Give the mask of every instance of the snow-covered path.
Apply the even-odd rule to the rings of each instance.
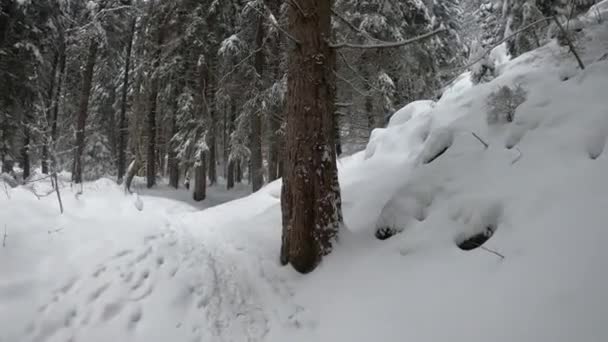
[[[277,261],[272,249],[251,254],[249,248],[263,249],[244,236],[231,235],[221,229],[232,221],[243,220],[243,216],[252,214],[245,211],[231,213],[232,204],[200,211],[189,203],[161,197],[164,191],[157,191],[150,196],[142,195],[143,210],[139,211],[131,198],[107,179],[86,185],[84,194],[76,197],[70,189],[64,189],[65,215],[58,215],[54,196],[38,200],[27,190],[14,188],[2,201],[1,222],[8,222],[6,246],[2,249],[0,291],[0,318],[3,328],[0,334],[0,341],[125,341],[258,341],[268,339],[272,325],[287,327],[298,325],[297,318],[301,308],[292,303],[290,290],[277,271]],[[251,210],[258,211],[276,205],[278,200],[264,193],[258,196],[267,200]],[[166,189],[165,196],[176,197],[182,196]]]

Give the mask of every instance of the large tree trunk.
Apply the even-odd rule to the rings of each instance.
[[[250,177],[253,193],[262,187],[264,181],[263,176],[262,138],[262,131],[260,113],[256,112],[251,114],[250,149],[251,153],[250,160]],[[254,64],[258,78],[263,77],[265,61],[263,48],[264,28],[263,16],[259,16],[256,35],[256,51]],[[258,87],[261,87],[261,80],[258,80]]]
[[[336,163],[333,122],[334,108],[335,80],[333,74],[335,63],[335,52],[327,45],[331,32],[330,17],[332,1],[324,0],[299,0],[301,10],[290,6],[289,11],[289,29],[299,42],[289,53],[288,72],[286,156],[281,200],[283,227],[281,254],[282,265],[289,263],[298,271],[304,273],[312,271],[319,263],[324,255],[330,253],[342,221],[340,191]]]
[[[82,156],[85,146],[85,129],[88,110],[89,98],[91,92],[94,68],[98,49],[98,43],[92,39],[89,43],[87,58],[84,73],[77,115],[76,148],[76,152],[74,160],[73,169],[74,173],[71,179],[77,184],[82,183],[83,178],[82,175],[83,171]]]
[[[159,88],[159,82],[158,75],[153,75],[151,83],[151,88],[148,100],[148,107],[149,109],[147,119],[147,149],[146,166],[147,187],[150,188],[156,184],[156,138],[157,129],[156,125],[157,99]],[[159,68],[164,35],[163,28],[160,28],[159,31],[152,72],[156,73],[158,68]]]
[[[205,152],[200,151],[199,160],[195,165],[194,170],[195,175],[194,176],[194,188],[193,197],[194,201],[203,201],[206,197],[206,177],[207,179],[206,171],[207,167],[206,166],[206,159]]]
[[[128,94],[131,57],[135,27],[136,23],[136,18],[132,18],[125,55],[125,66],[123,80],[120,117],[119,120],[118,145],[118,158],[117,162],[118,176],[118,183],[122,183],[123,178],[126,171],[126,158],[127,150],[128,128],[128,124],[126,115]]]

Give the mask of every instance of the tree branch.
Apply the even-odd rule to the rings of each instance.
[[[330,43],[329,46],[335,49],[347,48],[354,49],[371,49],[394,48],[399,47],[411,44],[431,37],[443,32],[447,31],[447,29],[443,28],[438,29],[410,39],[394,42],[386,42],[375,44],[357,44],[345,42],[339,43]]]

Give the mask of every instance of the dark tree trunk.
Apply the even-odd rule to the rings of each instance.
[[[238,159],[236,159],[235,162],[236,170],[235,175],[235,179],[236,183],[242,183],[243,174],[242,169],[241,161]]]
[[[24,184],[29,177],[31,173],[30,160],[29,149],[30,151],[30,133],[28,127],[24,127],[23,132],[24,136],[23,145],[21,149],[21,161],[20,165],[23,170],[23,178]]]
[[[172,105],[171,124],[170,123],[171,131],[171,137],[169,141],[168,156],[169,181],[169,185],[177,189],[179,188],[179,162],[177,156],[175,143],[172,138],[176,135],[177,131],[176,112],[177,114],[177,101],[175,100],[176,96],[174,96],[173,107]]]
[[[235,171],[236,163],[234,159],[230,157],[231,150],[230,146],[230,142],[227,142],[227,154],[228,158],[227,173],[227,189],[232,189],[234,186],[235,180],[236,174],[235,176]],[[229,131],[228,135],[230,136],[235,129],[236,111],[236,103],[232,98],[230,101],[230,108],[228,129]]]
[[[209,126],[207,132],[208,137],[209,157],[208,165],[209,173],[208,175],[210,184],[211,185],[217,184],[217,141],[216,136],[217,132],[217,116],[215,96],[215,78],[216,58],[214,53],[210,59],[210,61],[208,70],[207,97],[209,120]]]
[[[57,162],[54,154],[55,144],[58,138],[58,122],[59,106],[61,99],[63,82],[65,73],[66,65],[66,53],[65,42],[62,37],[60,49],[60,53],[59,72],[57,79],[57,88],[54,96],[52,112],[51,127],[51,149],[50,153],[51,161],[53,172],[56,172]]]
[[[335,54],[328,44],[328,39],[331,35],[330,14],[332,1],[322,0],[299,0],[301,10],[289,6],[289,30],[299,42],[289,53],[288,72],[286,156],[281,200],[283,227],[283,233],[280,259],[282,264],[290,263],[297,271],[304,273],[314,270],[324,255],[330,253],[342,220],[340,192],[337,173],[333,124],[335,83],[333,72],[335,65]]]
[[[98,45],[96,41],[92,40],[89,45],[84,73],[77,115],[76,148],[76,154],[74,159],[73,168],[74,173],[72,179],[77,184],[82,183],[83,178],[82,175],[83,171],[82,156],[85,146],[85,129],[88,110],[89,98],[91,92],[94,68],[97,54]]]
[[[123,80],[123,85],[121,99],[121,108],[119,121],[118,144],[118,158],[117,162],[118,176],[118,183],[122,182],[126,169],[127,140],[128,138],[128,124],[126,115],[128,94],[131,57],[132,48],[136,22],[136,18],[132,18],[125,55],[125,66]]]
[[[194,188],[193,197],[194,201],[203,201],[206,197],[206,182],[207,178],[206,171],[207,167],[206,166],[206,159],[205,152],[200,152],[199,158],[200,158],[199,162],[195,164],[194,171],[195,175],[194,176]]]
[[[148,106],[149,110],[147,118],[147,148],[146,169],[147,187],[150,188],[156,184],[156,138],[157,129],[156,125],[157,99],[159,84],[158,75],[153,75],[151,83],[151,88],[148,100]],[[163,38],[163,29],[161,28],[158,34],[157,46],[155,51],[152,72],[155,73],[159,67],[162,50]]]
[[[49,170],[49,145],[51,142],[50,132],[52,117],[52,109],[54,105],[53,103],[55,95],[55,82],[57,70],[59,63],[59,55],[57,52],[54,56],[53,60],[47,99],[47,105],[45,109],[46,119],[45,126],[45,130],[43,138],[43,147],[41,159],[41,170],[43,174],[48,174]]]
[[[253,193],[262,187],[264,181],[263,176],[262,138],[262,131],[260,113],[255,111],[251,116],[250,146],[249,147],[251,152],[250,161],[250,177]],[[263,48],[264,32],[264,18],[259,15],[256,36],[256,49],[254,65],[258,76],[258,87],[261,88],[261,79],[264,72],[265,60]]]

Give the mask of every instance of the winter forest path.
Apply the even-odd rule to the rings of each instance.
[[[150,195],[142,194],[143,209],[140,213],[134,206],[131,199],[107,184],[97,184],[94,191],[85,189],[83,197],[66,196],[67,215],[61,219],[63,230],[36,241],[27,237],[26,231],[35,229],[39,222],[24,222],[22,242],[16,232],[9,235],[9,247],[18,251],[11,257],[11,264],[22,262],[23,269],[14,268],[0,284],[0,298],[11,296],[12,301],[0,304],[0,317],[8,319],[7,330],[0,332],[0,341],[72,342],[139,341],[253,341],[270,340],[275,331],[299,325],[298,317],[304,310],[293,302],[293,293],[282,275],[272,247],[259,245],[268,243],[267,239],[256,239],[233,227],[242,227],[246,218],[248,223],[258,225],[247,210],[231,212],[231,204],[203,210],[196,209],[185,200],[163,198],[180,196],[176,191],[155,190]],[[266,203],[251,209],[256,211],[276,205],[277,199],[262,193]],[[21,308],[21,314],[11,318],[12,306],[23,306],[32,306],[31,311]],[[270,215],[261,215],[259,219],[268,220]],[[39,207],[44,203],[31,202]]]

